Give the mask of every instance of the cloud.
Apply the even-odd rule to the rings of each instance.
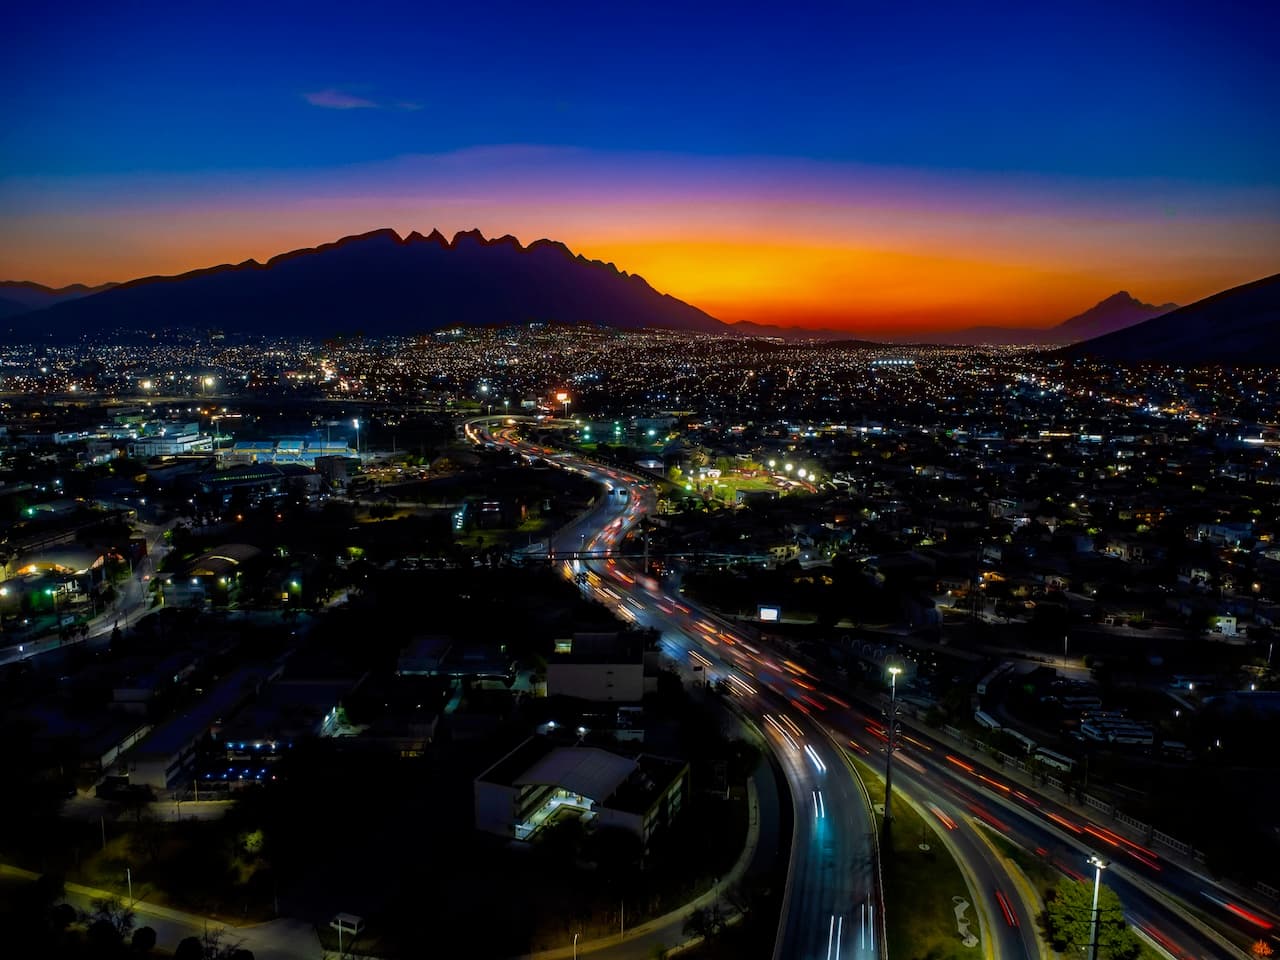
[[[304,93],[303,98],[313,106],[329,109],[343,110],[364,109],[387,110],[411,112],[420,110],[424,107],[418,102],[406,100],[383,102],[352,94],[336,88],[327,88],[322,90]]]
[[[313,106],[331,109],[345,110],[371,108],[376,108],[380,106],[375,102],[366,98],[360,97],[332,88],[302,94],[304,99]]]

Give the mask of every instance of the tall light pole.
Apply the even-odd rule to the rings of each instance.
[[[896,702],[896,678],[901,671],[900,667],[892,666],[888,668],[891,679],[891,695],[888,713],[888,739],[886,751],[886,757],[884,819],[884,828],[888,829],[892,820],[891,805],[892,777],[892,756],[896,746],[897,711]]]
[[[577,960],[577,947],[578,941],[580,934],[575,932],[573,938],[573,956],[574,960]]]
[[[356,447],[357,457],[359,460],[360,454],[360,441],[359,437],[360,425],[360,421],[358,417],[353,420],[353,425],[356,432]]]
[[[1099,906],[1100,880],[1102,871],[1108,864],[1096,855],[1089,858],[1088,863],[1095,867],[1095,881],[1093,894],[1091,918],[1091,931],[1090,938],[1091,960],[1098,960],[1099,950]]]
[[[132,907],[134,902],[132,894],[131,873],[131,868],[126,866],[126,873],[130,906]]]

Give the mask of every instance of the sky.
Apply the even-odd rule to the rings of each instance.
[[[554,238],[589,256],[610,261],[722,319],[888,333],[995,324],[1049,325],[1123,288],[1146,302],[1187,302],[1280,270],[1280,61],[1267,48],[1280,27],[1280,7],[1270,3],[930,4],[509,3],[86,4],[70,0],[53,15],[32,3],[7,13],[0,83],[0,279],[93,284],[258,258],[382,227]]]

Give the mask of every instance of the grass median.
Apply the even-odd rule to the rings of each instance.
[[[957,927],[953,897],[969,898],[968,888],[957,864],[937,833],[899,794],[895,793],[892,804],[893,825],[888,836],[882,833],[882,865],[889,956],[908,960],[976,960],[982,956],[981,949],[963,946]],[[860,758],[849,756],[873,799],[883,797],[884,785],[882,777]],[[967,915],[973,929],[978,926],[977,907],[971,907]],[[877,827],[882,826],[883,816],[877,815]]]
[[[984,834],[1001,854],[1023,871],[1042,902],[1037,907],[1043,910],[1043,902],[1058,885],[1066,879],[1065,875],[1048,860],[1020,846],[1001,833],[981,823],[975,823],[976,828]],[[1141,941],[1140,950],[1134,960],[1166,960],[1166,955],[1145,941]],[[1036,915],[1037,927],[1040,928],[1040,916]]]

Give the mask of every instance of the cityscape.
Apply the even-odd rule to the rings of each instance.
[[[1255,960],[1280,947],[1280,272],[1280,155],[1268,95],[1280,77],[1261,40],[1278,24],[1266,8],[1042,11],[798,11],[547,11],[321,7],[266,13],[72,9],[16,15],[0,199],[0,908],[12,957],[231,960],[498,958],[633,960]],[[484,61],[446,97],[437,69],[458,74]]]

